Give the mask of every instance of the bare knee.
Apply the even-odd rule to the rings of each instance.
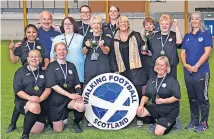
[[[85,111],[85,107],[84,104],[79,104],[77,107],[77,111],[80,112],[84,112]]]
[[[44,123],[36,122],[32,128],[31,131],[31,133],[36,134],[40,134],[44,129]]]
[[[54,131],[58,133],[62,132],[63,130],[63,128],[61,127],[53,127]]]
[[[34,113],[35,114],[40,114],[41,110],[40,105],[37,103],[31,103],[28,107],[30,112]]]
[[[64,125],[62,121],[56,121],[58,122],[53,122],[53,128],[55,132],[59,132],[58,133],[63,131]]]
[[[164,132],[156,129],[155,130],[154,134],[157,136],[163,136]]]

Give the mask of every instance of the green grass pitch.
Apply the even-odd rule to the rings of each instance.
[[[55,133],[49,128],[45,129],[43,133],[39,135],[30,135],[30,139],[152,139],[156,138],[171,139],[214,139],[214,56],[210,57],[211,74],[209,90],[210,109],[209,120],[209,129],[203,133],[200,134],[196,133],[192,130],[185,130],[184,127],[188,124],[190,117],[189,106],[187,94],[184,82],[183,71],[181,63],[178,66],[178,77],[181,88],[182,98],[181,96],[180,116],[182,127],[182,131],[173,131],[169,134],[165,136],[161,137],[157,137],[149,132],[147,124],[141,128],[133,127],[127,128],[117,131],[104,131],[92,128],[86,128],[83,133],[79,134],[75,134],[71,126],[71,119],[67,128],[61,133]],[[12,111],[14,107],[14,95],[12,86],[14,73],[22,64],[18,63],[14,65],[10,63],[9,58],[9,54],[8,47],[9,41],[1,41],[1,139],[19,139],[22,133],[23,125],[23,116],[20,116],[17,125],[18,129],[11,133],[7,134],[6,135],[5,130],[10,122]]]

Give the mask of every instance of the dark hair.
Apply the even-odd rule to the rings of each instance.
[[[143,26],[144,28],[146,23],[152,23],[155,27],[155,22],[154,18],[150,17],[146,17],[143,22]]]
[[[27,29],[31,27],[35,29],[38,35],[38,30],[36,26],[32,24],[28,24],[25,28],[24,31],[25,36],[26,34]],[[22,43],[28,40],[27,37],[24,37]]]
[[[76,21],[71,17],[66,17],[62,20],[61,25],[61,32],[64,33],[65,32],[64,27],[64,23],[67,18],[71,23],[73,26],[73,31],[74,33],[78,33],[77,24],[76,26]]]
[[[108,14],[110,12],[110,8],[115,7],[117,9],[118,13],[119,13],[117,18],[121,17],[120,16],[120,10],[117,6],[111,5],[108,9]],[[110,22],[110,21],[109,20],[109,22]]]
[[[119,13],[120,11],[120,9],[116,6],[112,5],[108,8],[108,12],[109,12],[111,7],[115,7]]]
[[[83,5],[79,8],[79,12],[81,12],[81,10],[83,7],[87,7],[91,13],[91,8],[87,5]]]

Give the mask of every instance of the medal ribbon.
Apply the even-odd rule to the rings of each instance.
[[[31,70],[30,66],[28,66],[34,77],[35,81],[35,85],[36,85],[39,75],[39,68],[37,68],[38,73],[36,77],[35,73]]]
[[[28,41],[26,41],[27,45],[27,46],[30,52],[31,49],[29,45]],[[35,48],[35,43],[34,41],[34,45],[32,50],[36,49]]]
[[[66,84],[67,72],[67,61],[66,64],[66,69],[65,73],[62,67],[60,63],[59,65],[59,61],[58,63],[62,72],[64,76],[65,82]]]
[[[82,22],[83,34],[84,38],[85,37],[87,33],[89,28],[89,23],[86,30],[86,33],[85,31],[83,22]]]
[[[170,32],[169,32],[166,39],[164,43],[163,44],[163,39],[161,34],[161,40],[162,50],[162,52],[165,45],[168,40]]]
[[[66,35],[64,33],[65,41],[68,49],[74,37],[74,32],[73,35],[68,45],[66,38]]]
[[[158,85],[158,77],[156,77],[156,81],[155,88],[157,92],[157,94],[158,94],[160,87],[164,80],[166,76],[166,74],[161,81],[158,87],[157,83]]]

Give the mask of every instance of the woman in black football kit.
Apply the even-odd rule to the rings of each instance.
[[[111,48],[112,43],[112,39],[110,37],[106,36],[102,33],[102,19],[98,16],[93,16],[91,20],[91,27],[93,31],[93,33],[92,35],[88,35],[85,37],[83,43],[84,41],[83,50],[82,48],[83,54],[87,55],[86,56],[85,63],[84,77],[85,77],[84,83],[87,84],[90,80],[98,75],[103,74],[101,73],[106,73],[110,72],[110,63],[109,59],[110,57],[109,53]]]
[[[37,134],[42,132],[44,128],[44,125],[46,118],[44,111],[44,101],[49,95],[51,91],[51,89],[49,88],[45,88],[46,80],[45,76],[45,72],[39,68],[39,64],[41,61],[41,56],[39,51],[37,50],[31,50],[28,55],[27,62],[28,60],[29,65],[25,65],[17,70],[14,77],[14,82],[13,84],[15,96],[15,102],[16,110],[20,113],[24,115],[25,115],[24,122],[24,128],[23,133],[21,139],[28,139],[30,131]]]
[[[113,40],[113,37],[117,29],[118,25],[117,26],[118,22],[118,18],[120,17],[120,11],[118,7],[112,5],[112,6],[109,7],[108,12],[109,18],[109,22],[107,23],[108,22],[103,23],[103,26],[102,26],[104,34],[108,35],[106,34],[108,34],[109,37],[110,35]]]
[[[57,59],[51,63],[49,65],[46,71],[46,87],[51,88],[52,88],[52,91],[50,97],[49,95],[48,104],[48,109],[49,107],[48,114],[49,119],[53,124],[53,128],[56,132],[60,132],[63,130],[64,126],[63,120],[67,119],[68,115],[69,109],[72,109],[74,113],[74,117],[73,128],[74,128],[76,133],[78,133],[83,132],[79,124],[79,123],[82,119],[84,115],[84,103],[81,94],[82,93],[78,76],[75,66],[71,63],[66,61],[65,59],[68,52],[66,44],[62,42],[55,44],[54,49]]]
[[[43,45],[37,42],[36,39],[38,34],[36,26],[32,24],[30,24],[25,27],[25,37],[22,42],[17,42],[19,43],[14,44],[12,40],[10,44],[9,45],[9,49],[10,59],[12,63],[16,63],[20,58],[21,60],[22,65],[27,65],[28,61],[27,62],[27,57],[30,50],[34,50],[35,49],[37,50],[41,53],[42,61],[40,64],[40,67],[44,70],[45,70],[49,63],[48,52],[44,46],[43,48]],[[16,128],[16,123],[20,114],[21,113],[17,112],[16,108],[14,106],[13,114],[11,119],[11,123],[7,129],[6,131],[7,133],[10,132],[14,131]]]
[[[172,20],[170,16],[166,14],[162,14],[159,20],[160,25],[160,29],[161,31],[155,33],[153,37],[148,41],[149,49],[151,52],[152,53],[150,65],[152,69],[154,69],[154,65],[157,58],[161,56],[167,56],[167,59],[168,57],[170,63],[171,71],[169,74],[173,76],[175,78],[177,78],[177,66],[179,62],[178,54],[177,51],[178,45],[179,47],[182,42],[182,37],[179,29],[177,20]],[[170,29],[172,25],[175,27],[175,32],[171,31],[170,30]],[[151,73],[151,76],[156,76],[156,74],[153,70]]]
[[[142,97],[140,106],[139,106],[137,110],[137,114],[139,117],[143,117],[150,116],[157,120],[154,132],[155,135],[160,136],[164,135],[170,132],[173,127],[175,126],[176,122],[176,117],[178,116],[179,112],[180,87],[178,82],[175,78],[168,74],[169,72],[170,74],[170,67],[168,59],[166,56],[162,56],[158,58],[157,58],[154,69],[158,76],[150,78],[146,86],[145,96]],[[151,100],[151,104],[150,105],[149,100]]]

